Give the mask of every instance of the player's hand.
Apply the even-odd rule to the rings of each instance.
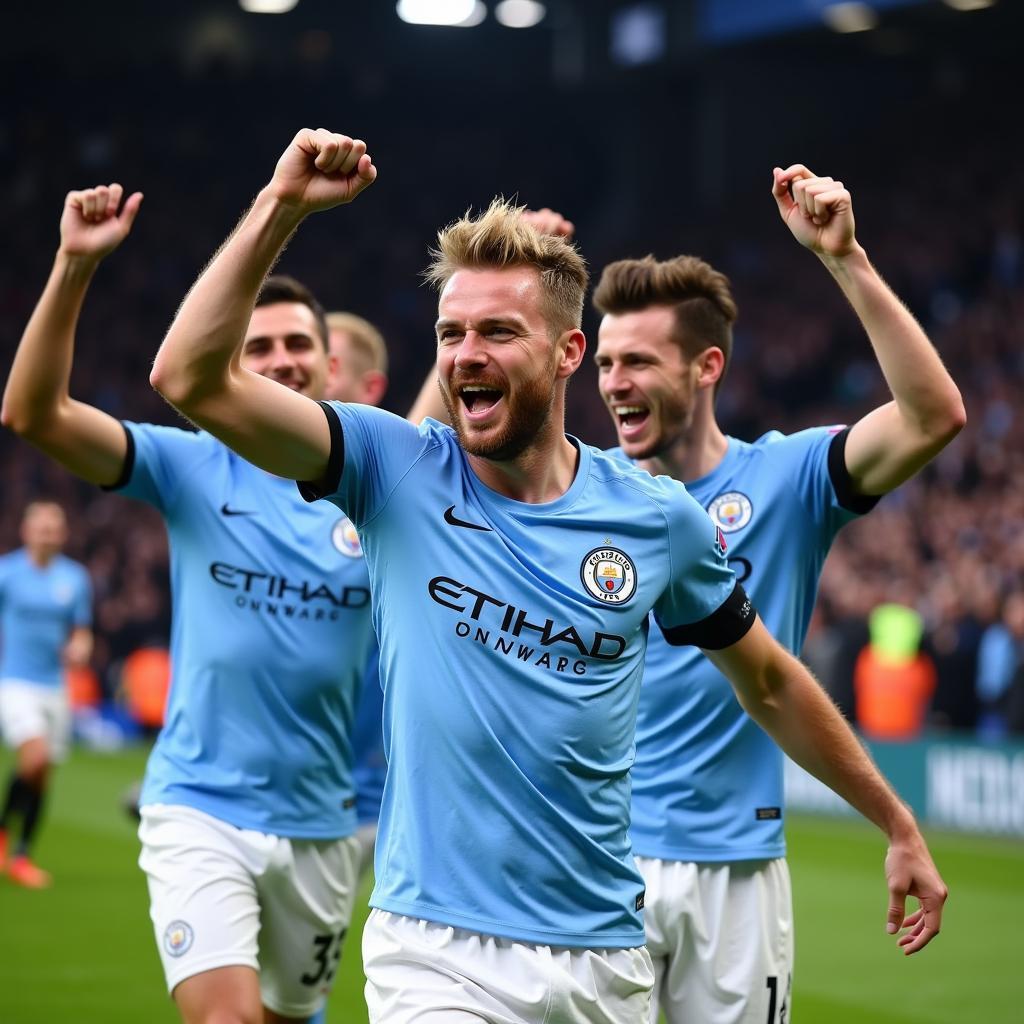
[[[88,664],[92,651],[92,641],[87,635],[73,635],[65,645],[63,653],[64,663],[71,667],[82,667]]]
[[[269,189],[278,200],[296,208],[304,215],[350,202],[375,180],[377,171],[363,141],[321,129],[302,129],[296,135],[277,163]]]
[[[574,224],[552,209],[545,207],[538,210],[524,210],[521,214],[521,219],[536,229],[540,234],[556,236],[571,240],[575,232]]]
[[[123,187],[117,183],[67,193],[60,225],[61,250],[68,255],[101,259],[118,247],[130,231],[143,199],[142,192],[134,192],[121,206]]]
[[[939,934],[943,907],[948,895],[948,891],[933,861],[922,837],[918,833],[908,839],[892,842],[886,857],[886,874],[889,891],[889,906],[887,918],[887,930],[891,935],[905,928],[897,943],[907,956],[920,950]],[[920,908],[907,916],[905,907],[907,895],[917,898]]]
[[[817,177],[803,165],[797,164],[784,169],[773,168],[773,192],[781,217],[799,242],[819,255],[841,257],[851,254],[857,247],[851,195],[841,183],[830,177]]]

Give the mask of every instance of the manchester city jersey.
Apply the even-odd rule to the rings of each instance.
[[[356,823],[351,744],[354,709],[372,639],[368,578],[357,534],[345,516],[329,506],[308,506],[296,493],[294,484],[253,467],[209,434],[126,423],[130,443],[121,492],[151,503],[162,513],[168,528],[173,605],[171,648],[172,680],[165,723],[150,757],[140,802],[188,805],[237,826],[290,837],[333,838],[351,834]]]
[[[643,856],[682,861],[718,862],[783,856],[783,755],[773,741],[743,712],[727,679],[697,649],[670,647],[652,630],[639,706],[636,761],[633,769],[632,834],[634,851]],[[685,484],[725,535],[729,562],[769,630],[788,650],[799,653],[809,624],[823,563],[837,530],[856,515],[869,510],[878,499],[855,495],[842,457],[847,433],[836,428],[815,428],[787,436],[772,431],[751,445],[729,437],[726,456],[710,474]]]
[[[379,674],[379,659],[377,647],[374,643],[373,651],[367,663],[364,681],[356,715],[354,730],[354,779],[356,790],[356,807],[359,824],[377,824],[379,817],[387,766],[384,750],[382,728],[383,696]]]
[[[379,409],[331,403],[325,406],[334,440],[328,484],[305,494],[325,493],[352,516],[362,540],[370,572],[384,692],[384,740],[388,764],[375,860],[376,884],[370,903],[387,911],[526,942],[597,948],[642,944],[642,881],[633,864],[627,830],[636,709],[651,610],[673,641],[725,647],[746,632],[754,616],[725,561],[709,518],[676,481],[656,479],[580,444],[575,480],[562,496],[545,504],[520,503],[492,491],[475,476],[452,430],[428,419],[419,429]]]
[[[92,590],[88,574],[82,565],[62,555],[57,555],[44,567],[38,566],[23,547],[0,557],[0,680],[13,679],[51,687],[61,687],[64,679],[63,650],[74,628],[91,625]]]

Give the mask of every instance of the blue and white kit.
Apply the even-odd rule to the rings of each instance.
[[[331,464],[324,484],[299,486],[309,499],[324,495],[347,510],[360,534],[369,570],[384,689],[384,735],[388,766],[376,853],[376,886],[370,903],[381,910],[529,943],[592,948],[634,947],[643,944],[643,883],[632,861],[627,831],[636,710],[652,609],[670,641],[720,649],[737,641],[752,625],[754,612],[726,563],[716,528],[680,483],[649,475],[577,442],[578,467],[570,488],[552,503],[526,504],[499,495],[478,480],[452,430],[427,419],[419,429],[393,415],[364,406],[323,403],[333,435]]]
[[[299,497],[294,484],[255,468],[207,433],[126,422],[129,444],[123,477],[115,489],[156,506],[166,521],[170,542],[174,610],[171,643],[172,681],[165,723],[149,760],[140,804],[186,805],[242,829],[301,839],[335,839],[352,834],[356,827],[352,734],[355,706],[372,642],[368,577],[357,534],[344,514],[326,505],[310,506]]]

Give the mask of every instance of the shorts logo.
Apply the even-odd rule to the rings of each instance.
[[[593,549],[582,561],[580,570],[581,580],[588,592],[603,603],[623,604],[629,600],[636,591],[637,577],[633,562],[624,552],[611,547]]]
[[[343,517],[335,525],[332,531],[332,541],[336,549],[342,554],[351,558],[360,558],[363,554],[359,537],[355,528],[348,517]]]
[[[194,935],[191,925],[181,920],[175,920],[168,924],[164,933],[163,943],[165,951],[171,956],[179,957],[185,954],[192,946]]]
[[[728,533],[736,531],[744,527],[750,522],[752,515],[752,505],[750,499],[742,493],[733,491],[721,494],[712,501],[708,507],[708,513],[712,520],[723,532]]]

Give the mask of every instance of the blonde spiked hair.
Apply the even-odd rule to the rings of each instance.
[[[474,218],[468,211],[463,217],[439,231],[436,248],[430,251],[431,261],[424,274],[425,280],[440,292],[458,270],[492,270],[531,267],[538,270],[542,293],[542,308],[552,336],[581,326],[585,291],[589,278],[585,260],[574,246],[563,238],[540,233],[521,218],[525,206],[517,206],[497,196],[485,211]]]

